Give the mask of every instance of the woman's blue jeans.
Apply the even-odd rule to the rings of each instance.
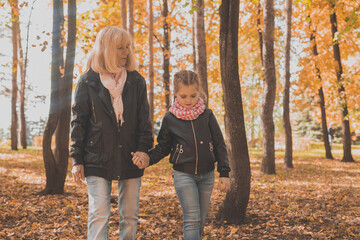
[[[108,239],[109,231],[110,206],[111,184],[112,182],[100,177],[94,176],[86,177],[89,201],[88,224],[88,240],[99,240]],[[141,182],[141,178],[132,178],[118,181],[118,189],[119,197],[118,205],[120,217],[120,221],[119,223],[120,229],[119,240],[134,240],[136,233],[138,217],[139,201],[139,195]]]
[[[195,175],[182,172],[174,170],[174,184],[177,195],[182,209],[183,215],[183,222],[184,240],[200,240],[204,228],[205,222],[207,216],[210,199],[212,192],[214,184],[214,171],[201,175]]]

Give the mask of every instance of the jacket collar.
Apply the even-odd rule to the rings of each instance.
[[[116,124],[116,117],[111,103],[111,99],[109,91],[105,88],[101,82],[100,78],[99,73],[95,72],[91,69],[88,69],[90,70],[86,73],[86,77],[88,85],[93,88],[98,94],[104,106],[107,111],[106,111],[111,117]],[[131,84],[131,78],[132,72],[128,72],[126,81],[124,87],[122,97],[123,95],[123,100],[126,93],[128,89]]]

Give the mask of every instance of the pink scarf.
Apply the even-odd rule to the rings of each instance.
[[[117,122],[118,122],[120,118],[120,125],[124,124],[123,113],[124,109],[123,108],[122,94],[124,86],[127,76],[127,72],[125,68],[120,72],[115,74],[109,73],[100,73],[100,79],[105,88],[109,90],[111,97],[112,104],[116,117]]]
[[[173,114],[178,118],[184,120],[193,120],[197,119],[199,115],[203,113],[205,109],[205,105],[203,99],[199,97],[196,104],[191,108],[189,109],[185,108],[181,106],[176,97],[174,102],[170,108],[169,111]]]

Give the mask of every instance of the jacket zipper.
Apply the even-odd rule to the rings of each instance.
[[[179,149],[178,148],[179,144],[177,144],[176,147],[176,149],[173,155],[172,160],[174,160],[175,157],[177,152],[178,152]],[[171,161],[173,162],[175,161]]]
[[[175,162],[176,162],[177,165],[179,157],[183,152],[182,145],[180,145],[179,153],[178,154],[177,158]]]
[[[91,101],[92,105],[92,110],[95,124],[97,122],[96,117],[94,103],[92,99]]]
[[[196,174],[197,174],[198,162],[198,150],[196,136],[194,128],[193,122],[191,119],[191,123],[194,136],[195,143],[196,157],[195,173]]]

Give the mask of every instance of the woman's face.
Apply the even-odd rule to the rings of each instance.
[[[180,105],[185,108],[189,109],[193,107],[196,104],[199,97],[199,93],[198,86],[195,84],[189,85],[187,86],[180,83],[178,90],[179,91],[175,94],[177,98]]]
[[[127,62],[127,56],[128,58],[130,44],[128,43],[121,43],[117,48],[117,59],[120,66],[125,67]]]

